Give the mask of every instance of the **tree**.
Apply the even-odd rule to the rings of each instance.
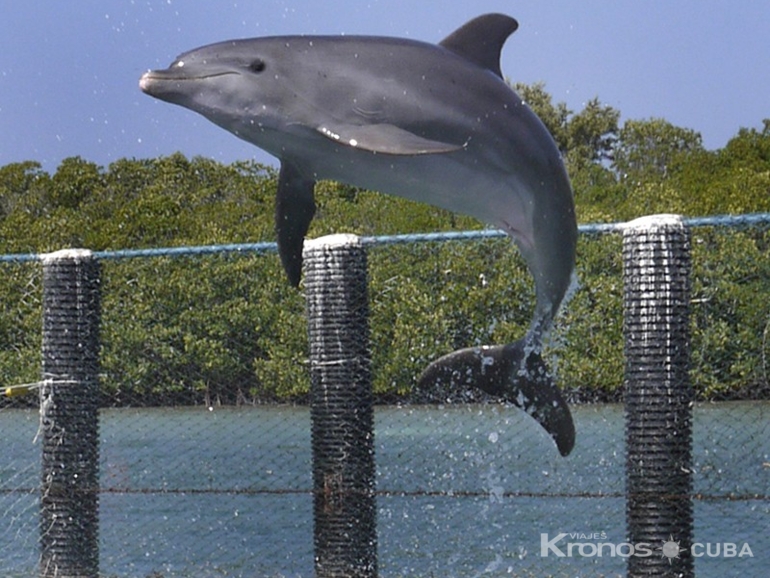
[[[544,83],[538,82],[531,85],[516,82],[512,87],[522,99],[541,120],[553,137],[562,155],[573,170],[581,168],[588,163],[600,163],[611,159],[614,146],[617,136],[620,112],[607,105],[602,105],[598,98],[591,99],[582,111],[575,113],[563,102],[553,104],[551,95],[546,92]]]
[[[554,105],[550,94],[546,92],[544,83],[538,82],[531,85],[523,83],[516,83],[511,86],[522,99],[539,118],[550,132],[563,156],[566,156],[569,149],[570,141],[567,127],[568,119],[572,113],[563,102]]]
[[[567,124],[567,163],[573,171],[580,169],[591,163],[596,163],[600,164],[613,159],[613,153],[618,134],[618,124],[620,112],[610,106],[601,104],[597,97],[588,102],[583,110],[570,118]]]
[[[49,191],[49,201],[53,207],[60,207],[72,209],[76,209],[85,198],[96,195],[103,186],[103,176],[100,167],[94,163],[86,161],[79,157],[71,157],[63,160],[53,177]]]
[[[671,170],[685,155],[703,150],[701,134],[690,129],[678,127],[663,119],[654,118],[647,120],[629,120],[625,122],[613,151],[613,167],[621,181],[636,183],[652,181],[657,182],[669,176]]]
[[[763,129],[759,131],[753,128],[741,128],[736,136],[731,139],[719,153],[722,161],[734,168],[739,167],[761,172],[770,170],[770,119],[763,119]]]
[[[45,204],[43,193],[49,185],[50,177],[42,168],[40,163],[33,161],[24,161],[26,162],[14,163],[0,167],[0,219],[18,210],[25,210],[30,213],[38,214]]]

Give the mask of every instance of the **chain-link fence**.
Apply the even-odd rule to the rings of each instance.
[[[625,576],[630,556],[675,559],[681,537],[648,548],[628,541],[627,508],[623,340],[623,268],[620,236],[590,227],[578,246],[580,286],[558,323],[547,357],[570,400],[578,438],[571,456],[562,459],[549,436],[523,411],[471,391],[417,391],[416,378],[432,359],[460,347],[513,341],[526,330],[533,299],[529,274],[507,241],[493,237],[457,242],[364,243],[368,264],[368,315],[373,391],[373,489],[375,536],[353,526],[380,576]],[[311,369],[332,359],[311,359],[304,294],[287,286],[276,256],[257,250],[221,250],[100,254],[100,306],[98,501],[98,568],[105,577],[312,576],[316,570],[319,535],[313,521],[337,508],[344,475],[314,473]],[[770,227],[767,219],[730,227],[712,220],[691,229],[690,376],[696,401],[692,416],[692,554],[696,576],[764,576],[770,561],[770,346]],[[41,376],[44,278],[39,261],[10,259],[1,264],[0,378],[9,395],[1,398],[0,427],[7,448],[0,459],[0,575],[16,577],[38,575],[51,521],[43,516],[45,424],[41,420],[38,388],[51,386]]]

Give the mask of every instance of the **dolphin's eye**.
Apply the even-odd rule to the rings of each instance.
[[[260,59],[255,59],[249,64],[248,69],[253,72],[260,73],[265,70],[265,62]]]

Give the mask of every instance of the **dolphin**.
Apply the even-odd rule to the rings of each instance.
[[[577,231],[572,191],[559,151],[546,127],[503,79],[499,62],[503,44],[518,27],[517,20],[498,13],[474,18],[436,45],[408,39],[368,36],[284,36],[224,41],[183,53],[165,70],[150,70],[141,77],[140,88],[153,97],[190,109],[280,159],[275,221],[280,258],[292,285],[299,285],[303,242],[315,211],[314,184],[324,178],[427,203],[476,218],[509,234],[520,250],[534,279],[537,302],[527,335],[515,343],[462,349],[432,362],[419,379],[419,385],[474,386],[517,405],[532,415],[550,433],[562,455],[568,455],[574,444],[575,433],[570,411],[549,373],[541,355],[544,338],[573,280]]]

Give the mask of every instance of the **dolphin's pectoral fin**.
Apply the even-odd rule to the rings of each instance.
[[[574,446],[575,430],[570,411],[559,390],[553,382],[539,352],[523,339],[511,344],[498,346],[467,348],[446,355],[432,363],[420,376],[418,388],[428,387],[435,384],[454,387],[476,387],[489,394],[500,397],[522,409],[533,417],[553,438],[561,455],[567,456]]]
[[[447,153],[462,150],[465,146],[426,139],[406,130],[390,124],[348,125],[333,124],[321,126],[316,130],[326,137],[342,145],[375,153],[395,155],[413,155]]]
[[[290,281],[295,287],[299,285],[302,267],[302,255],[304,239],[315,212],[315,206],[313,194],[315,181],[304,178],[292,164],[283,161],[280,170],[276,201],[275,225],[280,259]]]

